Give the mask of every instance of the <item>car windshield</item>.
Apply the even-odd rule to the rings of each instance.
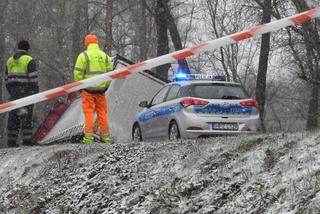
[[[207,99],[244,99],[248,98],[248,96],[241,87],[241,86],[237,85],[221,84],[213,83],[209,83],[207,84],[195,84],[187,86],[181,91],[183,96],[188,96]]]

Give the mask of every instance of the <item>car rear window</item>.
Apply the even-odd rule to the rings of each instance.
[[[224,84],[209,83],[207,84],[195,84],[182,87],[179,93],[179,97],[187,97],[187,96],[200,98],[209,99],[244,99],[248,98],[248,96],[244,91],[241,86]]]

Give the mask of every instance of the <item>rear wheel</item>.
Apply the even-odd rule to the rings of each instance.
[[[172,121],[169,126],[169,139],[170,141],[174,141],[178,139],[180,139],[180,135],[179,128],[176,122],[174,121]]]
[[[134,124],[132,131],[132,140],[135,142],[141,142],[142,140],[142,136],[141,129],[139,125],[140,124],[135,123],[137,124]]]

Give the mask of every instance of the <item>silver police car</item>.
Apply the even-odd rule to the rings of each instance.
[[[132,137],[134,141],[153,140],[164,139],[175,140],[180,138],[187,139],[192,139],[204,136],[211,136],[224,134],[247,133],[253,133],[258,132],[261,128],[261,123],[258,110],[258,103],[249,97],[240,84],[232,82],[225,82],[223,76],[199,75],[187,75],[183,74],[179,81],[171,82],[160,89],[150,101],[144,101],[140,102],[139,106],[145,108],[137,116],[132,128]]]

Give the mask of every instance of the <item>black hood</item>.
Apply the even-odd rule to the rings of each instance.
[[[17,50],[19,51],[15,53],[13,57],[15,60],[19,59],[21,56],[26,55],[27,55],[27,51],[23,50]]]

